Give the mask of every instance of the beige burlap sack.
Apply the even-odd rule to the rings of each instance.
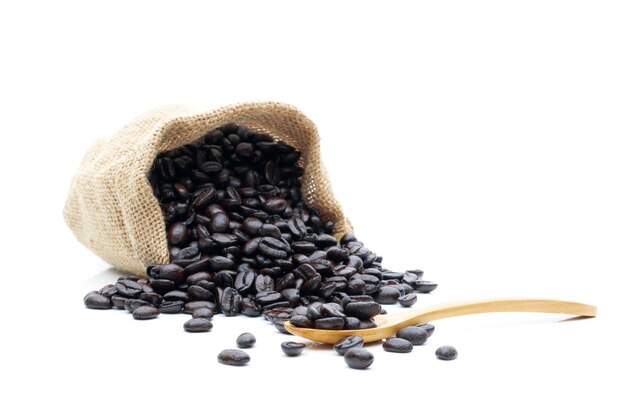
[[[320,157],[319,135],[314,124],[296,108],[285,104],[267,102],[233,105],[206,112],[179,106],[168,106],[154,110],[136,119],[124,127],[111,138],[96,142],[88,151],[72,182],[64,211],[64,218],[78,240],[103,259],[122,271],[144,276],[146,265],[168,263],[169,257],[163,215],[146,176],[157,154],[191,142],[219,126],[232,122],[261,133],[266,133],[302,151],[300,164],[304,169],[302,180],[302,193],[306,204],[319,210],[323,219],[332,219],[336,224],[334,234],[338,237],[351,230],[351,225],[333,194],[327,174]]]

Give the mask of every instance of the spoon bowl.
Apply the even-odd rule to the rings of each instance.
[[[374,317],[376,327],[367,329],[349,330],[333,330],[302,328],[294,326],[288,320],[284,325],[285,329],[294,335],[318,342],[333,344],[346,337],[355,335],[363,338],[366,343],[375,341],[394,336],[399,329],[413,325],[420,325],[439,319],[457,316],[493,312],[535,312],[568,314],[587,317],[595,317],[598,309],[594,306],[576,302],[546,299],[510,298],[501,298],[497,299],[489,299],[462,301],[406,310],[394,314],[378,315]]]

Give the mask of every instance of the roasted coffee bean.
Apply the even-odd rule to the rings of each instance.
[[[224,289],[224,290],[220,298],[220,309],[224,315],[229,316],[234,316],[240,313],[241,307],[241,301],[242,299],[239,293],[234,288],[228,287]]]
[[[250,356],[245,352],[241,350],[233,349],[222,350],[218,355],[218,362],[222,364],[236,366],[242,366],[246,364],[250,361]]]
[[[213,324],[210,320],[206,318],[194,317],[184,323],[184,330],[188,332],[194,332],[192,333],[201,332],[208,332],[213,328]]]
[[[114,307],[118,309],[125,309],[125,304],[127,300],[129,300],[130,299],[122,296],[116,295],[112,297],[111,298],[111,302],[113,306]]]
[[[110,298],[116,294],[117,294],[117,290],[114,285],[110,284],[101,288],[99,291],[100,294]]]
[[[303,315],[299,315],[295,314],[289,320],[292,325],[296,327],[305,328],[313,328],[314,324],[313,320],[312,320],[307,317]]]
[[[138,299],[129,299],[125,301],[124,308],[131,313],[138,308],[142,306],[148,306],[152,305],[152,304],[146,301]]]
[[[188,242],[189,238],[189,231],[187,226],[182,223],[178,222],[170,225],[168,229],[167,234],[168,243],[173,246],[179,246],[184,245]]]
[[[377,327],[377,326],[373,319],[368,319],[364,320],[360,320],[359,330],[360,329],[368,329]]]
[[[256,276],[255,272],[252,270],[246,269],[239,272],[236,277],[234,282],[234,286],[241,294],[245,294],[251,290],[254,287],[254,283]]]
[[[188,314],[193,314],[193,311],[199,308],[207,308],[213,311],[214,310],[216,306],[213,302],[207,301],[193,301],[184,304],[183,311]]]
[[[188,288],[187,293],[191,300],[196,300],[200,301],[204,300],[208,301],[213,299],[213,293],[210,291],[200,286],[196,285],[193,285]]]
[[[213,233],[217,233],[224,232],[228,230],[230,226],[230,220],[228,216],[224,213],[220,212],[212,216],[210,225],[209,226],[209,230]]]
[[[198,308],[194,310],[193,309],[192,316],[194,318],[204,318],[210,320],[212,319],[214,315],[213,311],[207,308]]]
[[[303,351],[306,346],[304,343],[300,343],[291,341],[287,342],[282,342],[281,344],[281,348],[285,355],[289,356],[290,357],[294,357],[300,355]]]
[[[422,328],[427,332],[429,338],[433,334],[435,330],[435,326],[431,324],[425,324],[418,326]]]
[[[156,318],[160,314],[159,309],[153,306],[149,305],[145,305],[137,308],[132,312],[133,318],[139,320],[144,320]]]
[[[163,297],[159,294],[153,292],[151,293],[145,293],[145,292],[140,294],[139,299],[145,301],[154,306],[157,307],[162,303],[163,299]]]
[[[356,301],[352,301],[346,305],[345,311],[346,315],[355,317],[361,319],[361,320],[371,318],[380,313],[381,307],[379,303],[374,302],[362,301],[364,302]]]
[[[369,351],[362,348],[351,348],[346,351],[344,355],[344,359],[346,363],[350,368],[357,369],[366,369],[372,364],[374,360],[374,356]]]
[[[218,256],[214,256],[209,259],[211,269],[214,271],[219,271],[233,268],[234,266],[234,262],[230,259],[226,257]]]
[[[397,289],[390,287],[381,287],[374,300],[380,304],[393,304],[397,303],[399,298],[400,298],[401,294]]]
[[[344,318],[347,316],[343,312],[341,306],[335,303],[329,303],[320,305],[320,313],[323,318],[332,317],[337,317]]]
[[[409,326],[401,329],[397,331],[396,336],[403,339],[408,340],[411,344],[416,345],[420,345],[424,344],[427,340],[428,334],[426,330],[420,327],[413,326]]]
[[[323,318],[315,320],[314,328],[320,329],[339,330],[343,329],[345,324],[345,320],[340,317],[330,317],[326,318]]]
[[[253,347],[256,342],[256,339],[254,335],[250,333],[243,333],[237,337],[236,342],[238,347],[241,348],[249,348]]]
[[[142,285],[132,280],[128,279],[123,279],[116,282],[115,287],[119,294],[129,298],[133,298],[137,297],[143,292]]]
[[[358,318],[354,317],[347,317],[346,316],[345,321],[344,329],[349,330],[361,329],[360,328],[361,322]]]
[[[270,237],[263,237],[260,241],[258,245],[259,252],[265,256],[271,259],[279,259],[286,258],[290,249],[289,245],[286,241]]]
[[[409,341],[402,338],[388,338],[383,344],[383,349],[388,352],[403,353],[407,353],[413,351],[413,344]]]
[[[419,280],[415,282],[413,286],[415,290],[421,293],[429,293],[436,289],[438,285],[438,284],[428,281],[423,280]]]
[[[414,305],[417,301],[417,296],[415,293],[411,293],[399,298],[399,303],[404,307],[410,307]]]
[[[241,312],[245,315],[249,317],[257,317],[262,314],[262,310],[260,306],[258,306],[254,300],[248,297],[242,298],[241,308]]]
[[[285,329],[284,325],[284,321],[280,320],[275,320],[273,323],[275,328],[281,333],[284,334],[291,335],[291,333],[287,330]]]
[[[452,360],[456,359],[458,355],[457,351],[454,347],[446,345],[438,348],[435,353],[437,357],[438,358],[442,360]]]
[[[179,290],[174,290],[164,294],[163,297],[164,301],[181,301],[185,303],[189,301],[189,295],[187,292]]]
[[[161,313],[171,314],[175,314],[181,312],[186,304],[182,301],[163,301],[159,309]]]
[[[163,266],[161,270],[158,275],[158,279],[164,279],[172,281],[175,284],[182,284],[185,279],[185,273],[184,268],[178,265],[174,264],[168,264]]]
[[[359,336],[349,336],[342,339],[333,346],[334,350],[339,354],[343,356],[349,350],[355,348],[360,348],[363,346],[364,342],[363,338]]]
[[[270,197],[263,203],[263,207],[268,213],[273,214],[279,214],[283,212],[288,205],[287,201],[285,199],[278,197]]]
[[[198,194],[193,201],[192,205],[195,210],[199,211],[203,209],[211,203],[215,199],[216,191],[214,187],[209,187]]]
[[[110,298],[104,295],[97,292],[93,292],[88,294],[84,298],[84,303],[86,307],[93,309],[109,309],[113,306]]]

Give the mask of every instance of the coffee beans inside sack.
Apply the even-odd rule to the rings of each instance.
[[[319,154],[319,136],[309,120],[292,107],[276,104],[253,104],[229,107],[202,117],[176,117],[159,125],[158,114],[134,122],[119,134],[143,128],[143,135],[136,137],[152,147],[166,147],[154,155],[142,178],[131,176],[150,190],[143,209],[122,211],[137,223],[118,228],[123,234],[117,238],[130,243],[132,252],[120,255],[106,245],[117,235],[109,232],[115,225],[88,233],[92,220],[108,219],[106,214],[93,214],[89,201],[98,201],[75,191],[94,177],[77,174],[66,207],[66,220],[82,242],[118,268],[136,273],[120,277],[117,282],[87,294],[83,300],[87,307],[97,309],[117,308],[130,311],[137,320],[154,319],[162,313],[188,313],[192,318],[183,325],[187,332],[204,332],[212,330],[214,314],[263,316],[281,330],[286,320],[299,327],[334,329],[361,329],[376,326],[372,318],[383,311],[381,304],[413,305],[417,300],[416,293],[428,293],[438,285],[422,279],[423,272],[419,270],[396,272],[383,268],[381,257],[369,249],[352,234],[350,225],[333,196]],[[141,151],[134,138],[126,162],[144,162],[149,150]],[[115,195],[118,211],[138,200],[142,193],[126,194],[131,200],[121,199],[128,183]],[[142,221],[147,228],[156,226],[150,235],[131,233]],[[83,172],[98,158],[99,154],[88,154]],[[134,254],[142,268],[141,274],[134,270],[138,264],[126,265]],[[169,127],[175,130],[175,140],[184,140],[180,145],[172,144]],[[158,225],[151,220],[154,205],[158,206]],[[125,169],[114,161],[105,170]],[[108,193],[115,192],[116,177],[112,177]],[[212,123],[219,124],[201,133],[196,130]],[[159,258],[159,246],[165,246],[166,257]],[[236,119],[241,122],[219,123],[222,118]],[[139,150],[142,157],[134,161],[133,153]],[[114,145],[114,152],[123,152],[122,148]],[[141,122],[153,123],[147,129]],[[142,265],[146,257],[154,259]]]

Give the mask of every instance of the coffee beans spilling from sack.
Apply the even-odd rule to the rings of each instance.
[[[381,304],[400,304],[410,306],[416,302],[415,293],[428,293],[438,286],[422,279],[422,271],[393,272],[382,267],[382,259],[348,232],[337,243],[333,221],[323,219],[317,210],[306,205],[303,199],[301,179],[305,169],[298,165],[302,154],[293,147],[270,136],[230,123],[213,130],[195,142],[158,154],[148,174],[148,179],[161,208],[166,227],[170,264],[149,265],[146,271],[148,278],[121,276],[116,283],[85,295],[84,304],[95,309],[117,308],[129,310],[139,320],[155,318],[161,313],[189,313],[193,318],[184,325],[187,332],[211,331],[213,314],[259,316],[263,314],[280,328],[287,319],[301,327],[340,329],[360,329],[374,326],[373,317],[381,312]]]

